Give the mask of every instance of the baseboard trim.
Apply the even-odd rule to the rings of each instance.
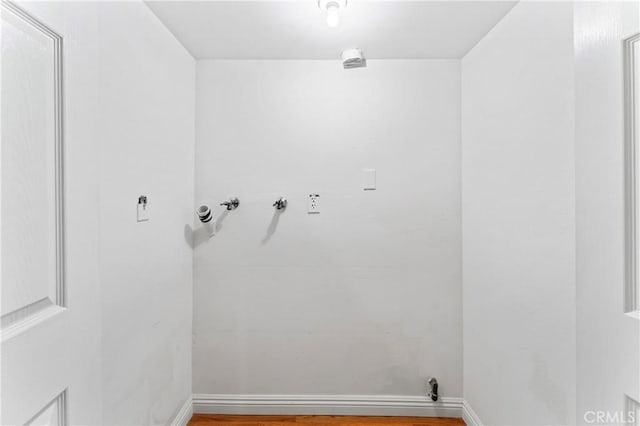
[[[170,424],[172,426],[186,426],[191,418],[193,414],[193,400],[192,396],[190,396],[185,402],[178,412],[176,416]]]
[[[441,397],[436,403],[426,396],[384,396],[362,395],[242,395],[220,394],[193,394],[193,412],[203,414],[239,414],[314,415],[375,415],[396,416],[451,417],[460,418],[463,414],[463,398]]]
[[[463,408],[462,417],[467,426],[482,426],[482,423],[476,413],[467,401],[463,399]]]

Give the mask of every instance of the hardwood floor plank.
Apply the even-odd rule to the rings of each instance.
[[[401,426],[465,426],[464,420],[457,418],[403,417],[380,417],[358,416],[281,416],[273,415],[269,416],[237,415],[194,414],[190,421],[188,426],[293,426],[297,425],[312,426],[386,426],[390,425]]]

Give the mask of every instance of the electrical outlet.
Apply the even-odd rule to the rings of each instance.
[[[319,199],[320,195],[318,194],[311,194],[309,195],[308,206],[308,213],[311,214],[316,214],[320,213],[319,206]]]

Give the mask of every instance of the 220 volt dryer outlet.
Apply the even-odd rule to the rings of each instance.
[[[308,213],[311,214],[316,214],[320,213],[319,202],[319,194],[311,194],[309,195],[308,206]]]

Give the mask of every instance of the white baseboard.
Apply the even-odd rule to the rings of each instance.
[[[470,405],[465,399],[463,402],[463,410],[462,417],[467,426],[482,426],[482,423],[476,413]]]
[[[426,396],[384,396],[362,395],[241,395],[219,394],[193,394],[193,412],[204,414],[253,414],[302,415],[366,415],[440,417],[451,417],[460,418],[463,414],[463,398],[441,397],[436,403]]]
[[[193,398],[190,396],[185,402],[178,412],[175,418],[170,422],[171,426],[186,426],[191,418],[193,414]]]

